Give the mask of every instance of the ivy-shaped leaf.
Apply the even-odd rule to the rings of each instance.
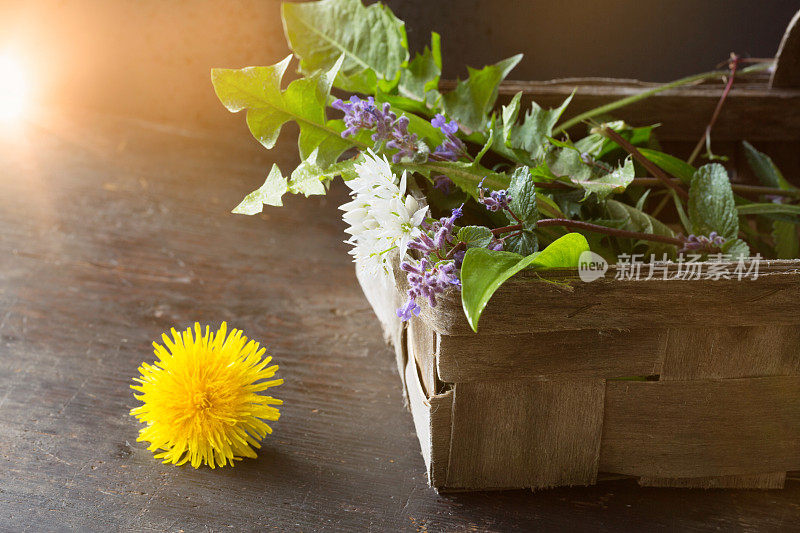
[[[716,162],[699,168],[693,175],[689,192],[688,212],[692,233],[696,235],[703,235],[708,236],[711,232],[715,232],[728,240],[737,238],[739,229],[738,214],[734,199],[732,188],[725,168]]]
[[[517,93],[509,106],[503,108],[504,135],[507,146],[523,150],[529,153],[534,158],[540,158],[545,154],[547,142],[552,133],[553,128],[574,95],[574,91],[558,108],[546,110],[542,108],[535,102],[531,101],[531,108],[527,111],[521,124],[516,124],[520,109],[521,93]]]
[[[400,77],[399,91],[401,95],[422,101],[435,100],[438,95],[438,85],[441,73],[442,65],[440,41],[440,37],[438,33],[432,31],[430,48],[426,46],[422,54],[417,54],[409,64],[407,68],[402,69]]]
[[[281,81],[292,56],[288,56],[278,64],[265,67],[249,67],[237,70],[229,69],[212,69],[212,80],[217,96],[229,111],[237,112],[247,108],[247,123],[252,134],[269,150],[273,147],[284,123],[295,120],[299,127],[298,148],[302,159],[306,159],[312,152],[317,151],[317,164],[324,169],[336,160],[344,150],[353,146],[366,149],[366,144],[358,140],[348,140],[341,137],[344,126],[341,120],[327,120],[325,108],[332,81],[342,61],[341,57],[329,71],[291,82],[285,91],[281,91]]]
[[[601,200],[605,199],[611,194],[618,194],[624,192],[633,180],[635,175],[635,171],[633,162],[631,158],[627,158],[622,166],[618,167],[611,172],[588,180],[583,180],[575,178],[569,178],[572,183],[582,188],[585,192],[584,199],[592,193],[596,194]]]
[[[360,0],[322,0],[317,2],[295,3],[282,3],[281,10],[286,37],[291,48],[300,59],[300,70],[307,74],[331,69],[341,55],[345,57],[336,80],[336,86],[348,91],[374,94],[379,81],[395,85],[401,68],[409,58],[405,25],[381,2],[365,7]]]
[[[263,185],[246,196],[242,201],[232,212],[236,214],[253,215],[262,212],[264,205],[282,206],[282,196],[288,191],[287,183],[280,170],[274,163]]]
[[[479,70],[468,67],[469,79],[459,82],[453,91],[442,96],[442,100],[445,112],[448,117],[456,119],[460,125],[472,131],[480,131],[484,129],[487,123],[488,115],[493,108],[498,95],[498,88],[500,83],[521,59],[523,55],[519,54],[501,61],[494,65],[487,66]]]
[[[556,240],[540,252],[525,256],[510,252],[492,251],[482,248],[471,248],[467,251],[461,268],[462,296],[462,305],[470,327],[476,332],[479,319],[487,303],[499,287],[508,279],[525,268],[541,269],[558,268],[577,268],[581,253],[590,250],[586,238],[577,233],[570,233]]]

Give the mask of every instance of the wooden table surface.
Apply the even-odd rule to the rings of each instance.
[[[109,116],[66,116],[53,112],[14,132],[0,129],[0,510],[0,530],[314,531],[611,530],[787,530],[800,528],[800,482],[793,478],[782,491],[710,491],[640,488],[630,480],[611,481],[589,488],[439,495],[427,487],[423,463],[410,414],[405,410],[393,356],[356,282],[337,207],[346,197],[339,183],[326,198],[289,198],[284,208],[270,208],[262,216],[246,217],[228,213],[244,194],[257,187],[273,160],[288,172],[296,162],[295,149],[288,141],[269,153],[248,137],[243,123],[236,133],[196,131]],[[224,320],[267,344],[286,382],[274,394],[285,400],[281,418],[256,460],[243,460],[234,468],[212,470],[162,465],[136,439],[139,424],[127,412],[137,404],[128,388],[140,362],[153,359],[150,343],[171,327],[184,328],[196,320],[215,325]]]

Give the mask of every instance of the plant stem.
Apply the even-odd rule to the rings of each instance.
[[[577,229],[581,229],[589,232],[600,233],[623,238],[630,238],[665,243],[677,246],[683,246],[684,240],[679,238],[666,236],[618,229],[601,226],[581,221],[566,219],[542,219],[537,222],[537,226],[541,227],[552,226],[560,226]]]
[[[657,178],[666,186],[673,189],[686,201],[689,197],[687,192],[667,175],[664,171],[648,159],[634,146],[617,133],[610,128],[604,127],[600,133],[608,137],[618,144],[629,153],[643,166]]]
[[[793,197],[796,198],[800,197],[800,190],[785,190],[777,188],[745,184],[731,184],[732,188],[734,192],[755,194],[760,195],[767,195]],[[634,178],[630,185],[650,187],[659,185],[663,185],[663,182],[657,178],[649,177],[641,177],[639,178]]]
[[[739,62],[739,58],[735,54],[731,54],[731,59],[729,63],[730,75],[726,85],[703,135],[698,142],[687,161],[690,166],[699,154],[704,143],[708,141],[713,127],[721,111],[723,105],[733,85],[737,69]]]
[[[712,71],[687,77],[665,84],[657,86],[639,93],[584,112],[573,118],[564,122],[554,130],[552,135],[554,136],[586,120],[615,110],[644,99],[661,92],[671,89],[709,79],[715,78],[727,74],[727,71]],[[756,64],[741,70],[740,74],[744,75],[753,72],[765,70],[772,66],[774,62],[765,62]]]
[[[541,219],[536,223],[537,227],[560,226],[609,235],[624,238],[631,238],[641,240],[645,240],[670,244],[677,246],[682,246],[685,241],[680,238],[611,228],[577,220],[565,219]],[[491,230],[492,234],[496,236],[506,233],[522,230],[522,224],[515,224],[498,228]]]

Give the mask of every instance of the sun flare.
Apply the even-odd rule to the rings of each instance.
[[[20,61],[9,52],[0,52],[0,121],[6,122],[18,119],[24,115],[27,109],[30,91],[29,84],[25,69]]]

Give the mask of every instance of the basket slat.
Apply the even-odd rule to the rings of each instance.
[[[639,382],[607,381],[604,425],[600,462],[601,471],[637,476],[670,478],[756,474],[800,469],[800,376],[709,380]]]

